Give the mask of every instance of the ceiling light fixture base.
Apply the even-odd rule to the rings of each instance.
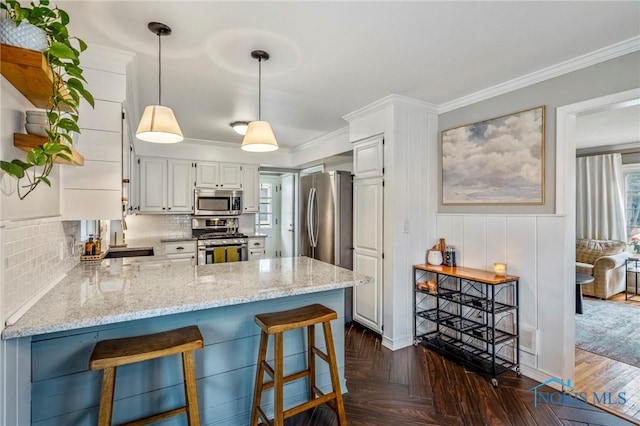
[[[159,36],[166,36],[170,35],[172,31],[170,27],[165,24],[157,22],[149,22],[148,25],[148,29],[155,34]]]
[[[251,52],[251,57],[260,61],[265,61],[269,60],[270,56],[268,52],[261,50],[255,50]]]

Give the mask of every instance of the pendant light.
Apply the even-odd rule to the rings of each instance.
[[[265,121],[261,121],[261,62],[269,59],[269,55],[266,51],[258,50],[251,51],[252,58],[257,59],[259,64],[259,110],[258,121],[253,121],[249,123],[246,133],[243,139],[241,148],[246,151],[259,152],[264,152],[273,151],[278,149],[278,145],[270,124]]]
[[[181,142],[184,138],[178,123],[172,109],[161,104],[161,74],[162,70],[161,53],[161,37],[171,35],[171,29],[167,25],[156,22],[149,22],[148,29],[158,36],[159,63],[158,82],[158,104],[154,105],[146,106],[138,127],[136,133],[136,137],[141,140],[148,142],[159,143],[174,143]]]

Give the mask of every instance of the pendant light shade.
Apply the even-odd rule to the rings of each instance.
[[[249,123],[246,134],[243,140],[242,149],[246,151],[257,152],[266,152],[273,151],[278,149],[278,145],[270,124],[265,121],[254,121]]]
[[[161,37],[166,36],[171,34],[171,29],[167,25],[156,22],[149,22],[148,29],[158,36],[158,41],[159,51],[158,55],[159,61],[158,86],[158,104],[147,106],[145,109],[136,132],[136,137],[141,140],[154,143],[177,143],[184,139],[180,128],[172,109],[161,104],[161,74],[162,70],[161,55]]]
[[[243,139],[241,148],[246,151],[255,152],[266,152],[273,151],[278,149],[278,144],[272,129],[269,123],[261,120],[261,62],[269,59],[269,55],[266,51],[256,50],[251,52],[252,57],[258,60],[259,66],[259,117],[258,121],[253,121],[249,123],[246,133]]]
[[[177,121],[171,108],[159,105],[146,106],[138,127],[136,134],[137,138],[144,141],[158,143],[177,143],[184,139]]]

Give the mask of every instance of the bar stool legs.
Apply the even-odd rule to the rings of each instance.
[[[332,310],[322,305],[316,304],[287,311],[256,315],[255,320],[262,330],[261,334],[251,417],[251,426],[257,426],[261,420],[265,424],[271,424],[261,407],[261,397],[263,391],[274,388],[274,416],[272,424],[275,426],[282,426],[285,419],[326,402],[336,413],[340,426],[346,426],[347,424],[339,377],[330,321],[337,318],[337,314]],[[308,348],[306,369],[284,377],[284,350],[283,345],[284,331],[307,327],[307,342]],[[308,377],[308,401],[284,411],[284,383]],[[325,394],[316,386],[316,355],[329,365],[332,388],[330,393]],[[325,339],[326,353],[317,348],[315,343],[315,324],[322,324]],[[268,341],[270,334],[274,334],[274,362],[273,369],[266,361]],[[264,382],[264,373],[271,377],[271,381]]]
[[[116,367],[124,365],[181,353],[182,358],[185,398],[185,405],[171,410],[127,423],[125,425],[145,425],[185,413],[189,426],[199,426],[200,422],[197,395],[194,357],[192,352],[203,347],[203,339],[197,326],[189,326],[184,328],[149,335],[100,341],[95,346],[90,359],[89,366],[90,370],[102,370],[103,374],[98,421],[98,426],[111,426],[112,420],[113,402],[116,372]]]

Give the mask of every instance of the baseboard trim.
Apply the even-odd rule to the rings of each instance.
[[[401,349],[413,345],[413,336],[405,336],[401,338],[391,339],[386,336],[382,336],[382,346],[383,346],[393,351]]]

